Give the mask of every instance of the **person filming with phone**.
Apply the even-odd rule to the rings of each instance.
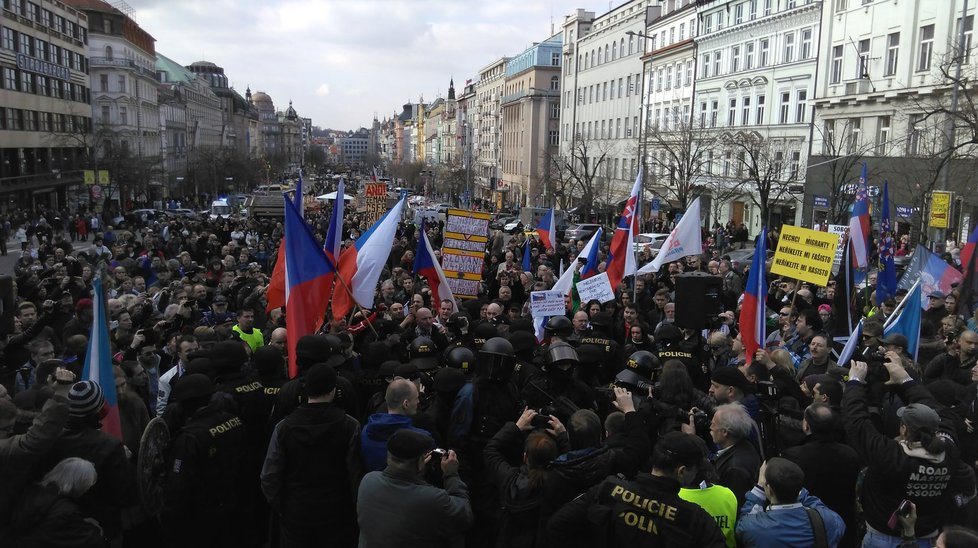
[[[905,368],[898,352],[890,350],[885,353],[884,367],[888,376],[887,384],[894,385],[901,400],[908,403],[896,411],[900,421],[898,438],[892,439],[881,433],[873,423],[867,403],[867,379],[870,367],[864,362],[853,361],[842,403],[847,439],[868,466],[860,498],[865,517],[867,529],[863,547],[896,546],[901,542],[904,532],[897,513],[904,500],[915,504],[917,520],[913,538],[930,546],[956,510],[956,495],[962,495],[965,501],[974,496],[975,484],[974,472],[958,457],[958,452],[951,440],[956,438],[953,425],[942,418],[935,409],[941,409],[928,390],[912,378]]]

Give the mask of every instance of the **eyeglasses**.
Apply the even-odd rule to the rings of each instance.
[[[780,312],[779,311],[779,316],[785,317],[789,317],[791,315],[790,313]]]

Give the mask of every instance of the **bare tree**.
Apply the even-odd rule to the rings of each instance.
[[[608,177],[602,175],[605,171],[605,165],[612,150],[612,145],[605,141],[578,139],[566,156],[558,155],[551,155],[552,172],[569,187],[568,194],[579,196],[579,204],[589,208],[595,203],[597,197],[601,196],[604,186],[608,184]]]
[[[744,181],[744,187],[754,203],[760,208],[762,225],[766,226],[770,224],[770,212],[773,204],[792,196],[791,187],[800,185],[800,143],[787,139],[765,138],[753,130],[734,133],[725,133],[721,135],[720,141],[730,152],[732,166],[730,168],[736,176]]]
[[[825,174],[825,183],[828,189],[829,207],[828,219],[830,223],[837,224],[846,222],[855,196],[856,182],[861,173],[861,165],[866,156],[874,153],[875,143],[861,143],[850,119],[826,120],[822,126],[816,126],[815,130],[821,138],[821,155],[815,167],[809,166],[813,173]],[[886,146],[895,146],[883,144],[883,150],[877,150],[878,155],[884,153]],[[874,169],[873,174],[878,175]]]
[[[722,182],[710,175],[713,152],[718,148],[719,134],[714,130],[702,127],[698,124],[683,120],[666,127],[656,124],[650,128],[646,135],[647,156],[646,161],[649,171],[649,175],[654,177],[654,185],[662,190],[664,195],[679,208],[684,211],[705,186],[728,189],[739,187],[740,183],[732,180]],[[714,194],[714,202],[720,198]]]

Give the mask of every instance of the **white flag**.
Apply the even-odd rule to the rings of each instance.
[[[658,272],[663,264],[675,261],[686,256],[703,254],[702,243],[700,208],[700,201],[698,197],[689,207],[663,244],[655,258],[649,263],[639,269],[636,274],[644,274]]]

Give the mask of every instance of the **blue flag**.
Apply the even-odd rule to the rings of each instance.
[[[884,337],[893,334],[900,334],[906,337],[908,342],[907,353],[916,361],[918,357],[921,317],[922,310],[921,305],[921,284],[919,278],[901,303],[898,309],[884,324]]]
[[[894,246],[893,233],[890,218],[888,191],[888,182],[884,182],[880,230],[879,261],[879,273],[877,282],[876,295],[877,305],[881,304],[884,300],[895,295],[897,287],[896,271],[894,261]]]
[[[529,272],[531,267],[531,258],[530,249],[531,247],[529,238],[527,238],[524,244],[523,256],[522,263],[522,268],[524,272]]]

